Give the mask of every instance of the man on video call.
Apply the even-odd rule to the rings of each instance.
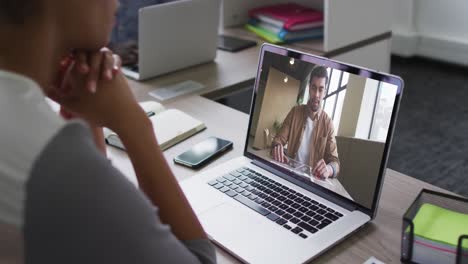
[[[309,90],[309,102],[305,105],[299,105],[292,108],[285,119],[279,132],[275,137],[273,141],[272,155],[275,160],[280,162],[287,163],[290,158],[312,167],[312,176],[323,179],[337,177],[339,170],[339,161],[334,129],[333,121],[321,107],[321,103],[324,98],[328,81],[328,73],[325,67],[317,66],[312,70],[310,79]],[[287,154],[284,153],[284,148],[287,143]]]

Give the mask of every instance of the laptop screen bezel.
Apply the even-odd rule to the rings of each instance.
[[[404,85],[403,81],[400,77],[378,72],[368,69],[340,62],[290,49],[269,44],[263,44],[260,51],[258,67],[253,92],[250,113],[250,117],[247,132],[246,141],[244,149],[244,156],[245,156],[277,171],[279,171],[294,179],[293,173],[286,169],[262,158],[248,151],[250,130],[251,130],[257,95],[263,60],[266,52],[270,52],[279,55],[281,55],[315,64],[333,68],[353,74],[393,84],[397,86],[397,92],[388,132],[378,176],[376,184],[371,209],[326,188],[312,182],[308,185],[315,188],[342,203],[350,205],[368,215],[373,219],[377,211],[379,198],[382,190],[383,178],[387,163],[394,130],[400,103]]]

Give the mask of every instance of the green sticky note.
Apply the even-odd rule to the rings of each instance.
[[[437,242],[456,247],[458,244],[459,237],[464,234],[468,236],[468,214],[460,213],[437,206],[426,203],[421,206],[413,221],[414,225],[414,235]],[[468,249],[468,243],[465,239],[463,247]]]

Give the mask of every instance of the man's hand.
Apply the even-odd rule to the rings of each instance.
[[[284,149],[282,145],[281,144],[277,144],[272,150],[272,155],[274,160],[279,161],[277,162],[287,163],[289,160],[285,154],[284,153]]]
[[[321,179],[326,179],[332,176],[333,174],[333,170],[331,166],[326,164],[324,160],[322,158],[316,165],[314,168],[312,173],[314,177]]]

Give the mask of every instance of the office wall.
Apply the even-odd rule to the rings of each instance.
[[[438,1],[440,0],[395,0],[393,9],[394,15],[393,29],[394,33],[392,52],[399,55],[409,57],[409,56],[418,55],[464,65],[468,65],[468,16],[465,15],[468,8],[468,1],[464,0]]]
[[[337,135],[341,136],[354,137],[356,132],[358,123],[360,110],[362,102],[366,80],[366,78],[351,74],[348,81],[345,99],[344,99],[342,111],[339,128]]]
[[[373,141],[347,137],[337,136],[336,138],[340,161],[340,173],[338,178],[341,183],[355,201],[362,204],[367,207],[371,207],[375,188],[382,159],[384,148],[384,143]]]
[[[261,108],[259,112],[258,123],[257,125],[251,127],[256,127],[253,148],[260,149],[264,148],[264,129],[267,128],[273,133],[273,125],[275,121],[283,122],[286,116],[294,105],[295,107],[300,85],[300,81],[289,76],[270,66],[268,77],[263,96],[259,95],[257,100],[261,100],[263,98]],[[288,76],[288,82],[284,83],[285,76]]]
[[[374,107],[377,94],[378,81],[355,75],[350,75],[343,104],[339,128],[337,132],[337,136],[342,136],[366,139],[369,137],[369,133],[373,116]]]

